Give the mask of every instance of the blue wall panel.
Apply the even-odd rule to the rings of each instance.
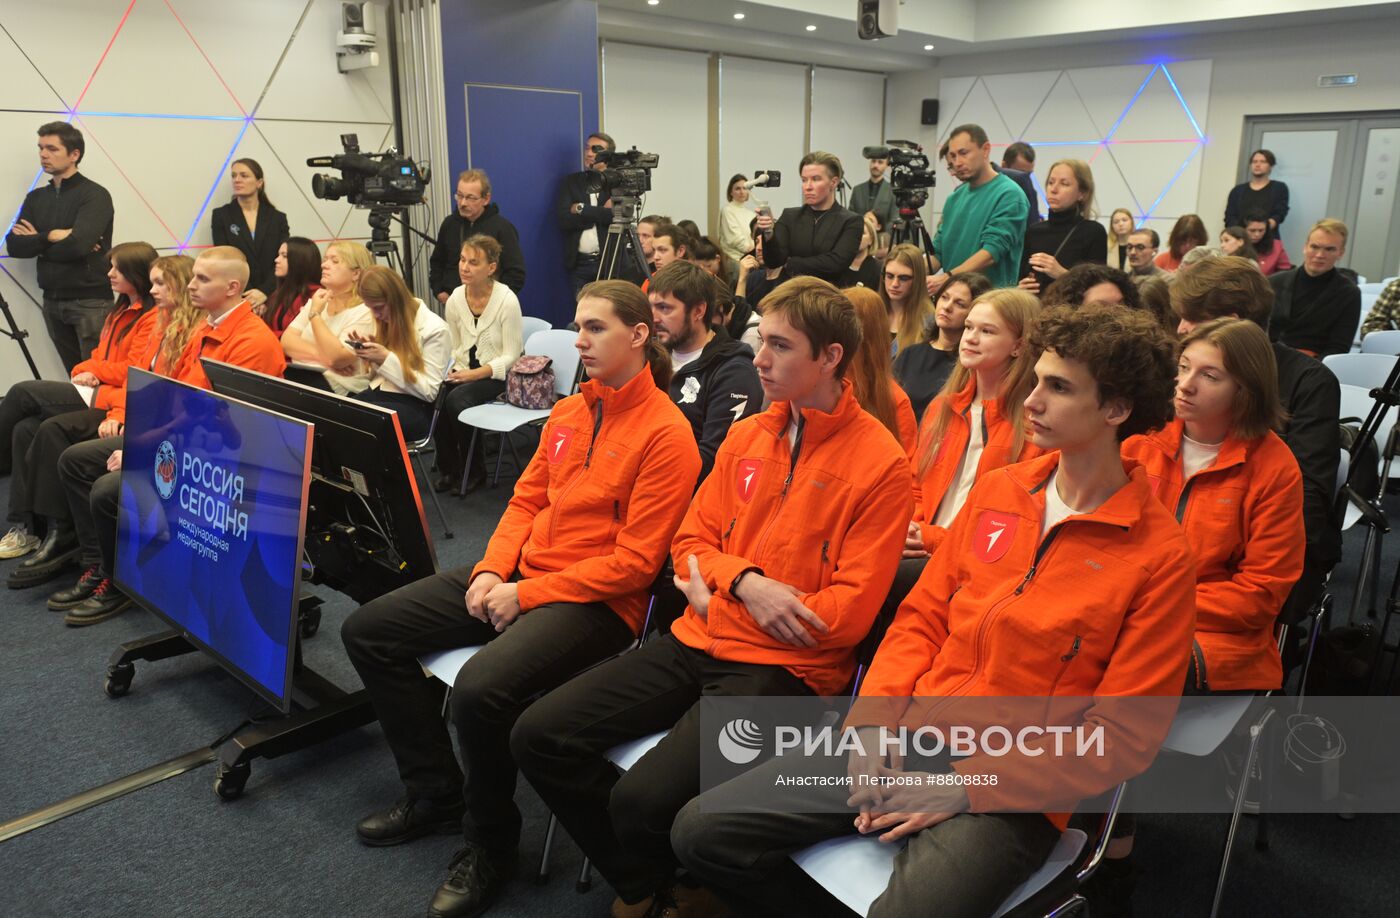
[[[455,174],[466,168],[485,168],[493,184],[493,200],[519,229],[529,274],[521,303],[525,312],[559,325],[573,319],[573,301],[562,259],[560,234],[554,215],[554,200],[562,176],[580,169],[583,135],[598,128],[598,55],[596,3],[591,0],[446,0],[442,7],[443,54],[450,175],[442,184],[455,186]]]

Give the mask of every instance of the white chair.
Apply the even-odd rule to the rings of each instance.
[[[1363,354],[1378,354],[1394,356],[1400,355],[1400,330],[1380,330],[1369,333],[1362,339],[1360,351]]]
[[[1354,353],[1329,355],[1323,358],[1324,365],[1328,367],[1342,384],[1361,387],[1368,390],[1383,386],[1396,362],[1393,357],[1382,354],[1359,354]]]
[[[1356,328],[1353,335],[1353,351],[1360,349],[1362,339],[1361,328],[1378,298],[1376,294],[1368,294],[1363,291],[1360,298],[1360,309]]]
[[[512,432],[523,426],[548,419],[550,409],[523,409],[501,401],[465,408],[458,416],[457,420],[473,429],[459,495],[464,495],[472,458],[482,431],[498,433],[502,438],[493,479],[493,486],[499,483],[501,463]],[[574,331],[547,329],[533,333],[525,342],[525,354],[550,357],[555,378],[555,400],[573,393],[580,364],[579,355],[575,345],[578,336]]]
[[[551,324],[547,321],[543,319],[531,316],[522,316],[522,342],[528,342],[533,334],[542,331],[546,331],[552,328]]]
[[[1379,295],[1384,289],[1386,285],[1385,282],[1369,283],[1361,282],[1358,286],[1363,296],[1368,295]]]

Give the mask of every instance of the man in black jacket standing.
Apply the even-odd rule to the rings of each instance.
[[[47,330],[68,373],[96,348],[112,298],[106,255],[112,244],[113,204],[107,189],[77,173],[85,148],[83,133],[66,122],[51,122],[38,128],[40,165],[51,177],[50,184],[30,191],[6,240],[8,254],[17,258],[37,258],[37,281],[43,292],[43,312]]]
[[[691,425],[699,447],[702,463],[699,481],[703,482],[713,465],[715,455],[733,423],[762,410],[764,398],[750,347],[730,337],[723,327],[712,327],[716,304],[722,294],[719,283],[709,273],[694,263],[678,260],[661,268],[650,280],[648,288],[658,338],[672,355],[673,374],[669,390],[672,398]]]
[[[1275,297],[1269,330],[1271,339],[1279,341],[1320,360],[1327,355],[1348,353],[1360,326],[1360,292],[1357,285],[1335,268],[1344,253],[1349,230],[1341,221],[1327,218],[1317,222],[1308,234],[1301,267],[1268,276]]]
[[[526,273],[525,262],[517,231],[511,222],[500,214],[498,206],[491,202],[491,184],[484,170],[472,169],[460,173],[454,198],[458,211],[445,218],[439,230],[436,243],[430,259],[430,286],[438,301],[445,304],[452,291],[459,285],[458,264],[463,243],[473,235],[487,235],[501,244],[501,253],[496,280],[508,287],[518,296],[523,289]]]
[[[602,147],[606,153],[615,151],[615,143],[609,135],[597,131],[586,139],[583,157],[584,171],[566,175],[561,184],[555,213],[565,237],[563,241],[565,267],[570,273],[572,287],[575,294],[587,283],[597,279],[601,251],[612,216],[610,200],[602,200],[597,173],[606,170],[606,164],[598,161],[596,147]]]
[[[804,275],[813,275],[836,285],[856,256],[863,229],[863,217],[836,203],[835,193],[842,177],[842,167],[838,158],[830,153],[814,151],[801,158],[800,169],[804,205],[799,208],[787,208],[775,222],[771,214],[760,214],[756,219],[756,227],[764,232],[763,260],[769,268],[784,268],[783,279]]]

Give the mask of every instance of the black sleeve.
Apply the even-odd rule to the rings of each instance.
[[[12,228],[6,238],[6,250],[9,255],[18,258],[34,258],[43,252],[47,242],[45,236],[46,230],[42,228],[36,223],[33,209],[30,205],[31,198],[27,197],[15,222],[26,220],[39,231],[34,235],[15,235]]]
[[[212,244],[216,246],[224,246],[233,245],[229,236],[227,226],[226,206],[220,206],[213,211],[211,217],[211,230]]]
[[[1268,280],[1274,295],[1274,304],[1268,329],[1269,336],[1272,341],[1281,341],[1290,321],[1291,297],[1291,289],[1284,282],[1289,272],[1279,272],[1269,276]]]
[[[1239,204],[1240,186],[1236,185],[1228,194],[1224,215],[1224,224],[1226,227],[1231,226],[1243,226],[1242,219],[1242,215],[1239,211]]]
[[[510,222],[503,220],[499,238],[502,249],[497,278],[519,296],[524,287],[526,272],[525,262],[517,231]]]
[[[1083,263],[1106,264],[1108,251],[1107,238],[1107,232],[1103,225],[1095,221],[1091,220],[1086,222],[1084,229],[1087,234],[1081,245],[1080,259],[1075,264]]]
[[[1329,331],[1324,352],[1318,355],[1319,359],[1329,354],[1344,354],[1350,351],[1360,323],[1361,316],[1360,291],[1354,284],[1348,283],[1337,299],[1336,317]]]
[[[584,203],[586,212],[588,203],[587,198],[580,199],[574,187],[577,183],[575,175],[568,175],[562,180],[556,206],[556,217],[560,227],[567,231],[582,231],[587,229],[593,222],[591,218],[584,213],[572,213],[571,208],[576,203]]]
[[[710,377],[698,447],[703,462],[699,480],[703,481],[712,469],[717,451],[727,435],[733,423],[760,411],[763,406],[763,392],[756,370],[751,361],[734,358],[724,361]]]
[[[792,229],[801,208],[786,208],[775,222],[771,237],[765,239],[763,245],[764,263],[767,268],[781,268],[787,263],[789,255]]]
[[[1270,215],[1279,227],[1284,222],[1289,210],[1289,190],[1285,183],[1276,181],[1271,184],[1275,186],[1274,195],[1274,211]]]
[[[824,252],[807,256],[789,256],[786,261],[786,272],[789,276],[812,275],[829,278],[837,276],[853,261],[859,248],[863,225],[861,217],[848,211],[831,248]]]
[[[88,192],[80,204],[71,228],[72,232],[65,238],[50,245],[45,254],[47,258],[57,261],[82,261],[93,251],[95,246],[110,246],[112,240],[105,238],[113,227],[114,209],[110,194],[103,188],[88,181],[86,187]]]
[[[1332,508],[1340,455],[1339,418],[1339,387],[1336,377],[1326,368],[1320,365],[1307,371],[1293,391],[1291,402],[1286,407],[1290,414],[1285,440],[1297,460],[1303,479],[1304,498],[1303,511],[1307,544],[1307,561],[1309,567],[1325,571],[1330,569],[1340,557],[1340,532],[1333,518]]]
[[[438,293],[451,293],[459,283],[454,270],[456,261],[452,257],[453,240],[449,239],[449,230],[454,218],[449,215],[441,224],[434,247],[430,256],[429,269],[430,291],[435,298]]]
[[[289,221],[285,213],[275,209],[272,211],[276,216],[278,223],[277,231],[275,235],[274,256],[277,248],[288,241],[290,237]]]

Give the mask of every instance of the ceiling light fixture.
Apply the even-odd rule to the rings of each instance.
[[[647,0],[647,4],[653,6],[659,5],[660,0]]]
[[[925,51],[930,51],[934,50],[935,45],[931,44],[927,44],[923,46]]]
[[[741,12],[737,12],[733,14],[733,18],[737,20],[742,20],[745,18],[745,14]]]
[[[805,31],[812,32],[817,30],[817,25],[810,24],[805,27]]]

